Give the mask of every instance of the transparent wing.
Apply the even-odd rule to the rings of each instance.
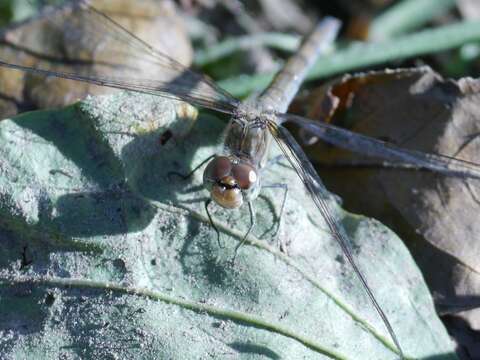
[[[0,61],[0,66],[16,69],[27,72],[86,82],[88,83],[184,100],[196,105],[227,113],[233,113],[240,102],[216,85],[212,80],[187,68],[175,60],[152,47],[105,14],[89,5],[84,1],[73,1],[59,8],[47,9],[41,17],[49,24],[43,36],[49,36],[49,44],[51,48],[33,49],[24,49],[21,44],[11,43],[8,38],[1,41],[6,44],[25,51],[41,60],[48,60],[49,64],[75,65],[75,72],[51,70],[49,66],[31,67]],[[58,56],[59,51],[62,56]]]
[[[358,267],[354,259],[350,250],[348,236],[338,221],[334,213],[326,199],[329,197],[328,192],[324,186],[315,170],[300,146],[289,132],[284,127],[273,122],[269,122],[268,127],[278,145],[302,181],[316,206],[324,218],[331,233],[340,246],[344,254],[363,286],[375,309],[384,323],[399,352],[402,359],[404,358],[399,342],[392,327],[385,314],[378,303],[365,278]]]
[[[282,122],[290,122],[298,125],[310,133],[329,143],[338,147],[370,156],[384,159],[405,164],[410,164],[417,168],[421,168],[451,176],[470,178],[480,178],[480,165],[470,162],[443,155],[412,150],[405,149],[384,141],[379,140],[363,135],[329,124],[311,120],[306,118],[290,114],[278,115]]]

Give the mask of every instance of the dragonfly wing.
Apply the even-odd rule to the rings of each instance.
[[[334,214],[333,210],[327,201],[328,193],[317,173],[300,146],[286,128],[274,122],[269,122],[268,127],[278,145],[300,178],[318,209],[323,217],[332,235],[340,246],[344,254],[364,288],[374,307],[384,323],[390,335],[399,351],[400,356],[403,358],[402,350],[392,327],[381,307],[377,301],[365,278],[356,263],[350,250],[350,242],[348,236]]]
[[[303,117],[290,114],[278,115],[283,122],[291,122],[297,125],[326,142],[345,149],[366,155],[400,163],[413,165],[416,168],[421,168],[451,176],[467,178],[480,178],[480,165],[470,162],[443,155],[412,150],[405,149],[390,143],[363,135],[326,123],[311,120]]]
[[[240,102],[218,86],[210,79],[204,75],[194,72],[167,55],[157,50],[136,36],[106,14],[90,6],[84,1],[75,1],[61,7],[46,10],[42,17],[49,27],[45,36],[50,36],[52,42],[51,46],[58,48],[54,57],[47,50],[25,49],[19,44],[12,43],[8,37],[1,39],[3,43],[25,51],[41,60],[48,60],[48,64],[31,67],[0,61],[0,66],[2,66],[47,76],[53,76],[105,86],[183,100],[196,105],[227,113],[233,113]],[[74,66],[75,70],[71,72],[51,70],[51,65],[56,63],[63,66],[68,65]],[[74,43],[81,47],[81,51],[70,52],[68,46]],[[59,51],[63,56],[58,56]]]

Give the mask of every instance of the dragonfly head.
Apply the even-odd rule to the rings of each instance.
[[[213,200],[221,206],[228,209],[232,209],[240,207],[243,203],[244,199],[250,200],[254,189],[258,188],[258,176],[254,167],[247,163],[236,158],[223,156],[216,156],[207,166],[204,172],[203,179],[205,187],[210,191]]]

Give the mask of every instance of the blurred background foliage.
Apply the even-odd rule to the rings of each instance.
[[[57,4],[62,2],[62,0],[50,0],[31,0],[28,2],[23,1],[7,0],[0,0],[0,25],[2,26],[9,23],[9,22],[22,20],[36,13],[38,9],[42,6],[50,4]]]
[[[245,73],[253,73],[273,71],[279,67],[271,51],[289,52],[294,50],[298,42],[298,36],[289,34],[305,33],[321,15],[328,14],[338,17],[344,22],[343,35],[339,46],[344,48],[360,42],[387,43],[395,46],[395,41],[406,35],[425,30],[439,28],[447,25],[480,20],[480,2],[473,0],[360,0],[347,1],[341,0],[322,2],[310,0],[250,0],[246,1],[232,0],[176,0],[177,4],[185,18],[196,50],[195,64],[218,80]],[[388,61],[392,67],[428,64],[446,76],[458,77],[465,76],[477,76],[480,72],[479,60],[480,42],[474,40],[437,55],[420,55],[408,60]],[[0,25],[27,18],[44,5],[61,3],[65,0],[30,0],[26,1],[0,0]],[[254,78],[249,80],[253,88],[240,89],[236,88],[230,89],[235,95],[246,95],[256,89]],[[432,44],[425,42],[423,45],[427,53]],[[251,49],[245,58],[246,48]],[[387,61],[380,61],[383,68]],[[445,41],[454,40],[447,37]],[[232,84],[226,83],[227,88]]]

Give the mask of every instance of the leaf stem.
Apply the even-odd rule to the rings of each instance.
[[[179,306],[185,309],[193,311],[197,313],[206,313],[212,316],[219,318],[229,319],[237,323],[252,326],[279,334],[297,341],[301,343],[307,347],[332,359],[341,360],[347,360],[347,357],[333,350],[328,349],[315,341],[277,323],[270,322],[257,316],[241,312],[225,309],[172,296],[161,292],[143,288],[128,287],[115,283],[109,282],[95,281],[87,279],[63,278],[44,276],[39,277],[21,276],[7,276],[0,274],[0,285],[30,284],[51,287],[84,288],[95,289],[143,297],[162,302]]]

